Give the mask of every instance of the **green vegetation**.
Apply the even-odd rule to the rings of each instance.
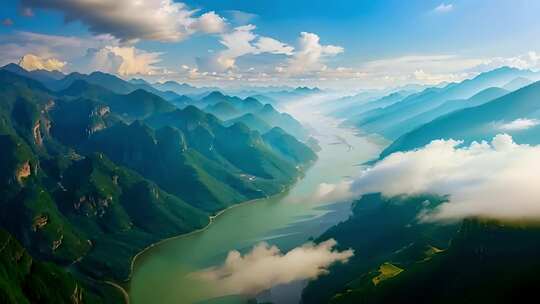
[[[0,70],[0,144],[0,228],[8,231],[10,236],[0,235],[0,241],[6,249],[14,246],[15,253],[0,248],[0,254],[7,253],[0,262],[0,302],[33,303],[100,302],[104,299],[119,302],[118,291],[102,280],[122,281],[129,277],[132,258],[144,248],[160,240],[202,228],[209,223],[209,215],[236,203],[281,192],[302,174],[302,169],[314,160],[315,154],[302,143],[284,132],[265,138],[241,122],[226,126],[219,119],[192,106],[179,110],[162,98],[142,89],[133,89],[133,85],[148,85],[142,82],[129,83],[110,75],[99,73],[89,75],[75,74],[46,83],[64,89],[55,93],[34,79],[36,73]],[[243,101],[245,108],[264,107],[257,101],[249,98]],[[107,82],[107,88],[97,85],[101,81]]]
[[[373,284],[376,285],[385,280],[390,279],[398,275],[402,272],[404,271],[404,270],[390,263],[386,262],[379,267],[379,275],[373,278],[372,279]]]
[[[43,263],[32,258],[13,236],[0,229],[0,303],[7,303],[86,303],[118,303],[122,301],[121,295],[114,289],[104,284],[80,280],[52,263]]]
[[[504,303],[527,301],[536,293],[537,272],[540,268],[537,258],[540,248],[538,225],[507,223],[474,219],[464,220],[459,231],[454,237],[448,249],[434,255],[429,259],[411,259],[405,270],[397,276],[374,285],[364,281],[355,285],[348,284],[347,290],[332,298],[332,303]]]
[[[353,248],[355,254],[347,264],[333,266],[328,275],[322,276],[308,284],[303,293],[303,301],[307,303],[327,303],[332,299],[343,298],[348,294],[347,290],[362,290],[366,288],[374,288],[373,279],[380,275],[379,267],[386,262],[405,270],[397,276],[379,282],[376,287],[381,286],[402,276],[408,272],[408,265],[427,258],[427,249],[431,246],[438,248],[447,248],[460,225],[435,225],[418,221],[417,217],[419,212],[425,208],[434,208],[445,200],[445,198],[429,195],[406,197],[385,198],[378,194],[369,194],[364,196],[353,204],[353,212],[349,219],[333,227],[319,237],[318,242],[333,238],[337,241],[339,249]],[[342,303],[358,303],[346,301]]]

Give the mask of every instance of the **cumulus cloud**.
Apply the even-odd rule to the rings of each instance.
[[[99,49],[89,49],[87,53],[87,65],[86,69],[89,71],[94,71],[96,70],[109,73],[113,73],[125,76],[138,74],[141,75],[152,75],[158,68],[153,64],[160,62],[160,53],[143,51],[133,47],[107,46]]]
[[[230,251],[223,265],[205,270],[194,274],[198,277],[218,287],[220,295],[240,294],[249,295],[255,295],[276,285],[289,283],[298,280],[313,279],[328,272],[328,267],[337,262],[345,263],[354,255],[351,249],[339,252],[333,248],[337,245],[335,240],[331,239],[319,244],[309,243],[297,247],[286,253],[282,253],[278,247],[262,243],[258,244],[249,252],[243,255],[236,250]]]
[[[448,196],[449,201],[432,210],[421,213],[420,218],[424,221],[450,221],[470,217],[484,217],[500,219],[538,219],[540,215],[540,188],[537,184],[540,167],[540,146],[519,145],[514,142],[511,136],[500,133],[489,142],[473,143],[468,146],[462,146],[462,142],[453,140],[437,140],[416,151],[394,153],[363,172],[354,182],[350,191],[358,195],[368,193],[379,192],[386,196],[409,195],[428,193]]]
[[[201,32],[210,33],[220,33],[224,31],[226,27],[226,20],[222,17],[217,14],[213,11],[201,15],[192,25],[191,28]]]
[[[525,130],[536,126],[540,124],[540,120],[535,119],[520,118],[507,123],[502,123],[498,125],[498,129],[505,131],[512,131]]]
[[[294,48],[290,46],[275,39],[268,37],[260,37],[254,46],[258,49],[258,52],[263,53],[280,54],[289,55],[293,55]]]
[[[262,37],[254,33],[256,26],[249,24],[247,25],[239,26],[228,32],[221,34],[220,43],[227,48],[212,56],[204,57],[200,57],[196,59],[199,70],[214,72],[223,72],[235,68],[237,58],[250,54],[257,54],[266,53],[290,55],[294,49],[286,44],[269,37]]]
[[[441,3],[441,4],[434,8],[433,11],[436,13],[447,13],[453,10],[453,4],[451,4]]]
[[[296,74],[313,71],[325,70],[328,67],[321,61],[326,57],[334,56],[343,52],[343,48],[339,46],[329,45],[320,45],[320,37],[314,33],[302,32],[298,41],[298,48],[289,62],[289,66],[285,69],[292,74]]]
[[[85,0],[53,0],[49,1],[33,0],[22,0],[22,6],[26,9],[36,8],[58,10],[64,13],[66,22],[79,21],[88,26],[89,30],[95,34],[110,34],[123,41],[134,41],[140,39],[163,41],[181,41],[198,30],[210,33],[220,32],[224,24],[224,19],[213,12],[207,13],[199,17],[194,16],[198,11],[189,9],[184,3],[175,2],[171,0],[147,0],[143,1],[123,0],[110,1],[102,0],[89,1]]]
[[[25,69],[29,71],[36,70],[61,71],[66,64],[66,62],[61,61],[55,58],[44,58],[37,56],[33,54],[26,54],[19,60],[18,64]]]

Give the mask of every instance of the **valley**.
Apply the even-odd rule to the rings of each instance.
[[[540,277],[540,110],[540,1],[521,0],[369,1],[280,0],[264,1],[158,0],[6,0],[0,11],[0,304],[383,304],[528,303],[536,298]]]
[[[213,223],[202,231],[169,240],[147,250],[136,260],[132,279],[129,286],[132,303],[147,303],[159,295],[162,303],[195,302],[214,298],[218,287],[193,278],[190,274],[202,269],[221,263],[229,251],[235,249],[245,251],[262,241],[277,245],[280,249],[287,251],[305,242],[312,237],[316,237],[325,230],[348,217],[350,205],[345,202],[336,204],[331,201],[319,201],[313,195],[322,183],[336,183],[355,175],[359,172],[357,165],[375,157],[382,148],[373,138],[357,135],[354,129],[339,126],[339,121],[321,114],[305,110],[318,101],[308,98],[289,105],[286,110],[305,124],[313,127],[322,150],[318,154],[318,161],[306,171],[305,176],[282,194],[233,207],[214,219]],[[302,284],[294,283],[293,287],[279,286],[259,296],[266,301],[278,303],[293,303],[299,300]],[[224,303],[246,303],[247,297],[221,299]],[[335,144],[337,135],[343,139],[343,143]]]

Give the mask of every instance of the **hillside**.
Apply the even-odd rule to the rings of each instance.
[[[536,226],[525,229],[517,225],[477,220],[466,220],[462,225],[459,232],[453,239],[450,247],[446,250],[429,253],[429,258],[409,258],[408,264],[401,273],[376,285],[363,278],[356,282],[349,284],[347,288],[332,298],[331,303],[462,303],[466,302],[477,303],[508,303],[518,301],[528,301],[528,297],[536,292],[536,274],[540,266],[536,259],[540,249],[538,238],[540,232]]]
[[[461,139],[468,143],[487,139],[499,133],[508,133],[519,143],[526,143],[535,144],[540,142],[537,135],[538,125],[533,124],[524,128],[505,127],[505,125],[514,122],[519,119],[528,119],[532,120],[540,118],[540,104],[537,100],[540,96],[540,83],[538,82],[519,90],[505,95],[487,103],[478,106],[460,110],[438,118],[400,137],[381,153],[381,158],[397,151],[408,151],[424,145],[435,139],[446,139],[450,138]]]
[[[459,225],[438,225],[420,222],[416,220],[418,213],[426,207],[433,208],[444,201],[444,198],[428,195],[386,198],[378,194],[369,194],[354,202],[351,216],[345,221],[333,227],[318,237],[316,241],[322,241],[332,238],[336,240],[340,249],[351,248],[356,252],[346,265],[336,265],[330,269],[330,274],[311,281],[304,290],[302,298],[305,303],[327,303],[338,294],[346,290],[351,289],[350,285],[365,277],[371,284],[373,278],[379,275],[378,269],[385,263],[389,262],[399,268],[406,267],[398,262],[425,258],[424,251],[429,246],[443,249],[447,248],[451,239],[458,230]],[[427,206],[426,201],[432,202]]]
[[[121,294],[112,287],[101,283],[82,282],[61,268],[51,263],[44,263],[32,258],[14,237],[0,228],[0,303],[19,303],[24,304],[37,303],[117,303],[123,300]]]
[[[87,283],[106,279],[120,281],[128,277],[133,256],[145,247],[162,239],[199,229],[208,224],[210,215],[236,203],[281,192],[303,174],[303,169],[313,161],[312,157],[303,157],[311,152],[305,145],[287,136],[265,141],[262,136],[242,123],[224,125],[219,119],[192,106],[179,110],[160,97],[143,90],[122,94],[82,80],[77,80],[61,91],[52,91],[36,80],[2,70],[0,76],[0,143],[3,152],[0,156],[0,226],[18,240],[32,258],[55,263],[50,273],[56,273],[55,267],[68,267],[77,279],[71,279],[58,272],[58,278],[71,294],[75,286],[89,286],[89,297],[111,292],[109,285]],[[43,302],[65,302],[63,291],[43,295]],[[17,296],[19,286],[7,286],[7,297]],[[245,103],[246,108],[259,105],[253,99]]]
[[[381,134],[388,139],[394,139],[407,132],[412,130],[421,124],[416,123],[412,118],[422,113],[436,108],[449,100],[464,99],[468,99],[482,91],[491,87],[501,87],[518,77],[531,77],[534,73],[530,71],[504,67],[498,69],[483,73],[471,79],[458,83],[453,83],[441,88],[429,88],[419,93],[413,94],[398,102],[383,108],[376,109],[362,114],[354,120],[354,124],[362,130],[366,132]]]

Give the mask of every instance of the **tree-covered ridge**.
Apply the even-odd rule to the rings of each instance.
[[[227,126],[219,119],[192,106],[180,110],[160,97],[144,90],[117,92],[76,78],[60,91],[54,91],[36,80],[0,69],[0,147],[0,225],[27,249],[30,256],[40,260],[53,262],[61,273],[63,267],[69,267],[75,278],[65,278],[71,293],[74,286],[91,286],[87,296],[111,293],[115,288],[95,283],[106,279],[120,281],[128,278],[133,256],[149,245],[163,239],[202,228],[209,223],[209,215],[236,203],[281,192],[301,175],[304,167],[314,161],[315,157],[306,145],[287,134],[270,140],[240,122]],[[21,284],[0,288],[11,301],[28,292]],[[63,302],[63,290],[57,294],[42,294],[43,302]],[[295,147],[289,151],[283,147],[289,144]]]

